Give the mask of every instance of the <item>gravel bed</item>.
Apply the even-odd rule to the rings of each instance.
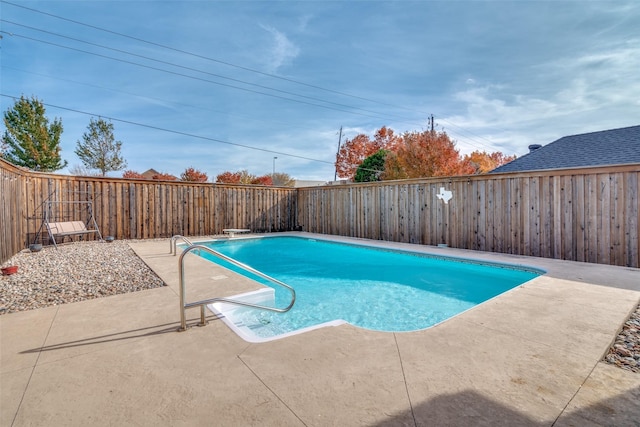
[[[640,304],[624,325],[621,331],[616,337],[615,341],[604,359],[608,363],[613,364],[621,368],[629,370],[633,372],[640,373]]]
[[[53,247],[45,247],[39,252],[32,253],[26,250],[16,255],[1,266],[18,265],[18,273],[6,276],[0,275],[0,315],[10,313],[142,290],[160,287],[166,284],[135,254],[125,241],[115,241],[111,243],[97,242],[79,242],[59,246],[58,251]],[[621,368],[640,373],[640,304],[620,331],[604,360]]]
[[[135,254],[125,241],[115,241],[111,243],[93,241],[89,242],[77,242],[58,246],[57,250],[53,247],[45,247],[38,252],[21,251],[1,266],[18,265],[18,273],[10,275],[0,275],[0,315],[15,312],[80,301],[112,295],[132,292],[164,286],[164,282]]]

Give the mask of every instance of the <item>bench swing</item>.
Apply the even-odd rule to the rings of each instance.
[[[35,243],[45,229],[50,240],[57,249],[57,244],[63,242],[67,238],[79,237],[81,239],[89,235],[96,235],[100,241],[103,239],[94,216],[93,207],[93,202],[87,198],[87,200],[53,200],[54,191],[43,204],[43,220],[33,242]],[[85,221],[75,219],[85,217]]]

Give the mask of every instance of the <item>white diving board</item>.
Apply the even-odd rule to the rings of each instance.
[[[229,238],[231,238],[235,237],[235,234],[245,233],[249,233],[252,231],[249,229],[223,229],[223,233],[227,235],[228,235]]]

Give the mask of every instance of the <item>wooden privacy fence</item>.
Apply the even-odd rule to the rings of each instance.
[[[22,220],[24,213],[23,182],[25,178],[21,170],[6,162],[0,158],[0,264],[25,247],[24,242],[24,235],[26,227],[26,221]]]
[[[24,171],[0,159],[0,222],[0,262],[4,261],[33,242],[42,224],[46,208],[52,221],[86,221],[86,209],[79,209],[77,204],[64,203],[68,201],[91,201],[97,224],[103,236],[113,236],[118,239],[141,239],[167,237],[177,234],[188,236],[220,234],[223,228],[248,228],[256,232],[289,231],[295,229],[296,189],[270,187],[158,181],[69,176],[37,173]],[[48,235],[46,230],[41,230],[45,239]]]
[[[27,172],[0,159],[0,263],[28,246],[41,224],[47,198],[88,199],[93,202],[95,217],[103,236],[136,239],[167,237],[177,234],[189,236],[218,234],[225,228],[248,228],[257,232],[286,231],[299,229],[310,232],[432,245],[446,244],[450,247],[608,264],[640,268],[639,253],[640,165],[412,180],[362,184],[338,185],[300,189],[67,176]],[[61,203],[52,214],[66,221],[84,220],[82,214]]]
[[[423,179],[298,189],[298,221],[305,231],[328,234],[431,245],[446,244],[450,247],[635,267],[639,267],[639,210],[640,165],[545,171],[463,177]],[[450,192],[451,198],[446,204],[442,192]]]

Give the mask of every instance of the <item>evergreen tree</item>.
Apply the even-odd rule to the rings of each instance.
[[[381,149],[364,160],[357,170],[354,179],[355,182],[368,182],[381,181],[381,176],[385,169],[385,161],[388,151]]]
[[[56,118],[51,125],[46,117],[43,103],[34,97],[28,99],[22,96],[13,106],[4,113],[4,122],[6,129],[2,137],[2,156],[8,161],[18,166],[22,166],[35,171],[51,172],[64,168],[68,163],[62,160],[60,154],[60,139],[63,129],[61,121]]]
[[[96,120],[92,118],[88,126],[88,130],[83,135],[83,141],[77,141],[77,146],[75,152],[86,168],[99,170],[104,177],[107,172],[121,170],[125,168],[127,164],[120,153],[122,142],[115,140],[113,132],[114,128],[113,124],[100,118]]]

